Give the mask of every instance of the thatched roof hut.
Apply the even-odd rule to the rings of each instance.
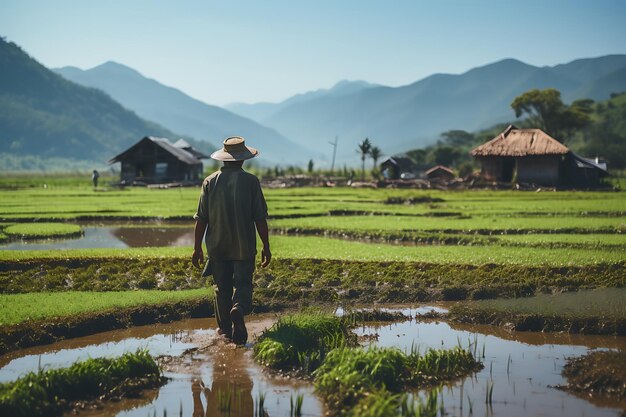
[[[495,156],[506,157],[514,157],[546,155],[566,155],[570,150],[551,136],[539,129],[519,129],[512,125],[510,125],[500,134],[493,139],[479,146],[471,151],[471,155],[475,157]]]
[[[469,153],[481,163],[481,175],[488,180],[507,182],[515,180],[519,183],[530,183],[553,186],[560,185],[578,185],[591,186],[604,176],[609,175],[605,168],[575,154],[568,148],[546,133],[539,129],[520,129],[510,124],[501,134],[491,140],[477,147]]]

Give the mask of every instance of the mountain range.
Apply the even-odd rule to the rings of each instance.
[[[162,84],[141,74],[137,71],[121,64],[109,61],[103,64],[85,71],[75,67],[54,68],[54,71],[71,81],[84,86],[100,89],[124,106],[143,118],[156,121],[170,130],[218,145],[228,136],[243,136],[251,145],[260,149],[263,163],[278,163],[282,161],[303,165],[316,153],[303,146],[292,142],[281,134],[252,120],[219,107],[207,104],[193,98],[176,89]]]
[[[435,141],[442,132],[453,129],[473,131],[515,119],[510,104],[515,97],[531,89],[557,88],[565,102],[587,97],[596,100],[607,99],[612,92],[626,91],[626,55],[611,55],[595,58],[582,59],[551,67],[536,67],[514,59],[507,59],[467,71],[462,74],[435,74],[411,84],[395,88],[358,83],[343,94],[339,87],[345,88],[345,82],[331,89],[298,96],[279,103],[262,103],[249,105],[235,104],[229,108],[274,128],[293,140],[305,145],[318,142],[320,138],[329,139],[339,136],[339,155],[354,161],[357,156],[355,151],[357,143],[368,137],[388,155],[427,145]]]
[[[534,88],[557,88],[566,102],[581,98],[607,99],[611,93],[626,91],[626,55],[613,55],[578,60],[550,67],[536,67],[511,58],[469,70],[462,74],[435,74],[405,86],[391,87],[360,81],[341,81],[332,87],[295,95],[280,103],[232,104],[226,109],[204,103],[177,90],[145,77],[133,69],[117,63],[109,62],[88,70],[66,67],[51,71],[30,57],[15,44],[0,40],[0,153],[11,155],[34,155],[46,158],[59,157],[105,161],[145,135],[165,136],[175,140],[182,135],[196,146],[217,147],[223,138],[234,134],[246,137],[251,145],[260,148],[262,155],[260,162],[283,165],[302,164],[313,158],[317,167],[329,162],[332,149],[328,142],[339,136],[337,165],[358,165],[357,143],[367,137],[387,155],[425,146],[435,141],[442,132],[453,129],[474,131],[515,119],[510,104],[517,95]]]
[[[0,134],[0,153],[11,155],[87,161],[105,161],[143,136],[149,135],[175,137],[172,132],[154,123],[142,119],[99,90],[83,87],[62,78],[34,60],[15,44],[0,38]]]

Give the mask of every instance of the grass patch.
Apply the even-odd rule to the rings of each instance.
[[[409,408],[412,413],[427,410],[428,406],[406,402],[406,397],[400,394],[407,389],[425,387],[465,375],[482,367],[470,352],[459,347],[451,350],[430,350],[422,354],[414,350],[408,354],[393,348],[361,348],[349,347],[355,343],[355,338],[348,328],[348,323],[354,323],[355,316],[338,317],[318,312],[308,312],[283,317],[271,328],[264,332],[254,347],[255,358],[266,366],[285,371],[295,371],[309,375],[313,370],[315,389],[327,405],[330,415],[343,416],[408,415]]]
[[[526,298],[483,300],[452,306],[449,317],[454,320],[463,322],[502,325],[506,325],[517,330],[544,331],[564,331],[573,333],[626,335],[626,288],[606,288],[553,295],[542,295]]]
[[[386,261],[481,265],[486,264],[523,265],[534,266],[539,265],[566,266],[603,264],[624,264],[624,257],[621,252],[605,248],[582,249],[556,248],[552,249],[536,248],[521,249],[516,247],[495,246],[403,246],[387,244],[375,244],[318,237],[301,237],[271,236],[272,251],[276,259],[322,259],[382,262]],[[190,257],[191,248],[183,247],[164,247],[160,248],[50,250],[36,251],[17,250],[13,251],[0,251],[0,261],[10,261],[36,259],[136,258],[140,259],[157,258]]]
[[[330,314],[320,313],[301,313],[280,318],[271,328],[265,331],[254,346],[254,357],[261,363],[266,366],[285,371],[298,371],[307,373],[317,368],[330,350],[348,343],[354,343],[355,338],[348,330],[345,320]]]
[[[523,234],[521,235],[506,235],[497,237],[498,242],[504,244],[525,247],[529,246],[533,247],[556,248],[598,248],[621,249],[626,249],[626,234]]]
[[[401,415],[401,411],[406,409],[406,398],[397,395],[409,389],[418,389],[466,375],[481,368],[481,364],[474,358],[470,352],[459,347],[449,350],[430,350],[423,354],[417,352],[405,353],[395,348],[357,348],[341,347],[330,352],[320,367],[314,372],[315,378],[314,382],[316,390],[328,407],[332,415],[343,416],[380,415],[372,412],[371,408],[385,410],[385,415]]]
[[[164,382],[157,364],[147,351],[139,351],[135,353],[127,353],[116,359],[98,358],[75,363],[70,368],[48,370],[31,373],[13,382],[0,384],[0,414],[5,416],[28,417],[59,415],[70,407],[72,402],[87,400],[95,400],[100,397],[113,398],[138,395],[141,389],[158,386]]]
[[[478,265],[447,263],[402,262],[371,262],[311,259],[274,259],[268,268],[258,268],[254,274],[256,305],[265,305],[277,303],[290,304],[329,302],[414,302],[419,301],[477,299],[526,296],[541,293],[602,287],[624,287],[624,264],[602,264],[564,267],[494,264]],[[44,258],[0,263],[0,291],[5,293],[89,291],[121,291],[145,288],[169,291],[207,288],[212,280],[200,277],[200,271],[192,267],[189,259],[177,257],[120,257],[106,258]]]
[[[626,350],[619,350],[615,351],[595,351],[581,357],[575,358],[569,358],[561,374],[567,378],[568,382],[564,389],[587,396],[590,395],[594,397],[601,396],[606,396],[615,398],[619,400],[626,399]]]
[[[544,232],[558,233],[560,231],[567,233],[586,232],[595,231],[609,233],[617,233],[626,231],[626,224],[622,217],[577,217],[564,215],[539,217],[535,216],[528,217],[520,216],[512,217],[497,215],[488,215],[456,217],[439,217],[435,216],[425,217],[393,216],[326,216],[285,219],[276,219],[271,222],[272,228],[281,228],[320,229],[336,231],[350,230],[367,231],[411,231],[415,230],[426,231],[434,231],[446,233],[461,233],[494,234]]]
[[[19,224],[12,224],[5,227],[3,233],[14,239],[37,239],[60,238],[78,237],[82,235],[83,232],[80,226],[66,223],[23,223]]]
[[[62,292],[29,293],[21,294],[0,294],[0,326],[14,325],[27,321],[38,321],[117,309],[133,307],[144,305],[157,305],[213,296],[212,287],[194,290],[176,291],[161,291],[155,290],[108,292],[90,292],[84,291]]]

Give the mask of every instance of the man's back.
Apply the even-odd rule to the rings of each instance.
[[[197,217],[206,221],[208,226],[205,241],[209,258],[219,260],[247,260],[254,259],[256,251],[255,221],[267,218],[267,208],[258,179],[253,175],[238,167],[232,166],[225,166],[219,171],[206,178],[203,184]]]

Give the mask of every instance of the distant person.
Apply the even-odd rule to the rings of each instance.
[[[92,180],[94,188],[97,188],[98,184],[98,180],[100,175],[98,171],[94,169],[92,173]]]
[[[267,207],[258,178],[242,169],[243,162],[258,155],[258,150],[245,146],[245,140],[240,137],[230,137],[223,141],[223,149],[211,154],[211,158],[225,163],[221,169],[207,177],[203,183],[195,219],[195,240],[192,264],[199,269],[204,260],[202,241],[204,235],[208,258],[202,276],[214,275],[216,315],[219,328],[218,333],[241,345],[246,343],[248,335],[244,320],[244,316],[252,311],[252,276],[255,268],[256,246],[255,228],[263,244],[261,266],[266,267],[271,259],[267,221]]]

